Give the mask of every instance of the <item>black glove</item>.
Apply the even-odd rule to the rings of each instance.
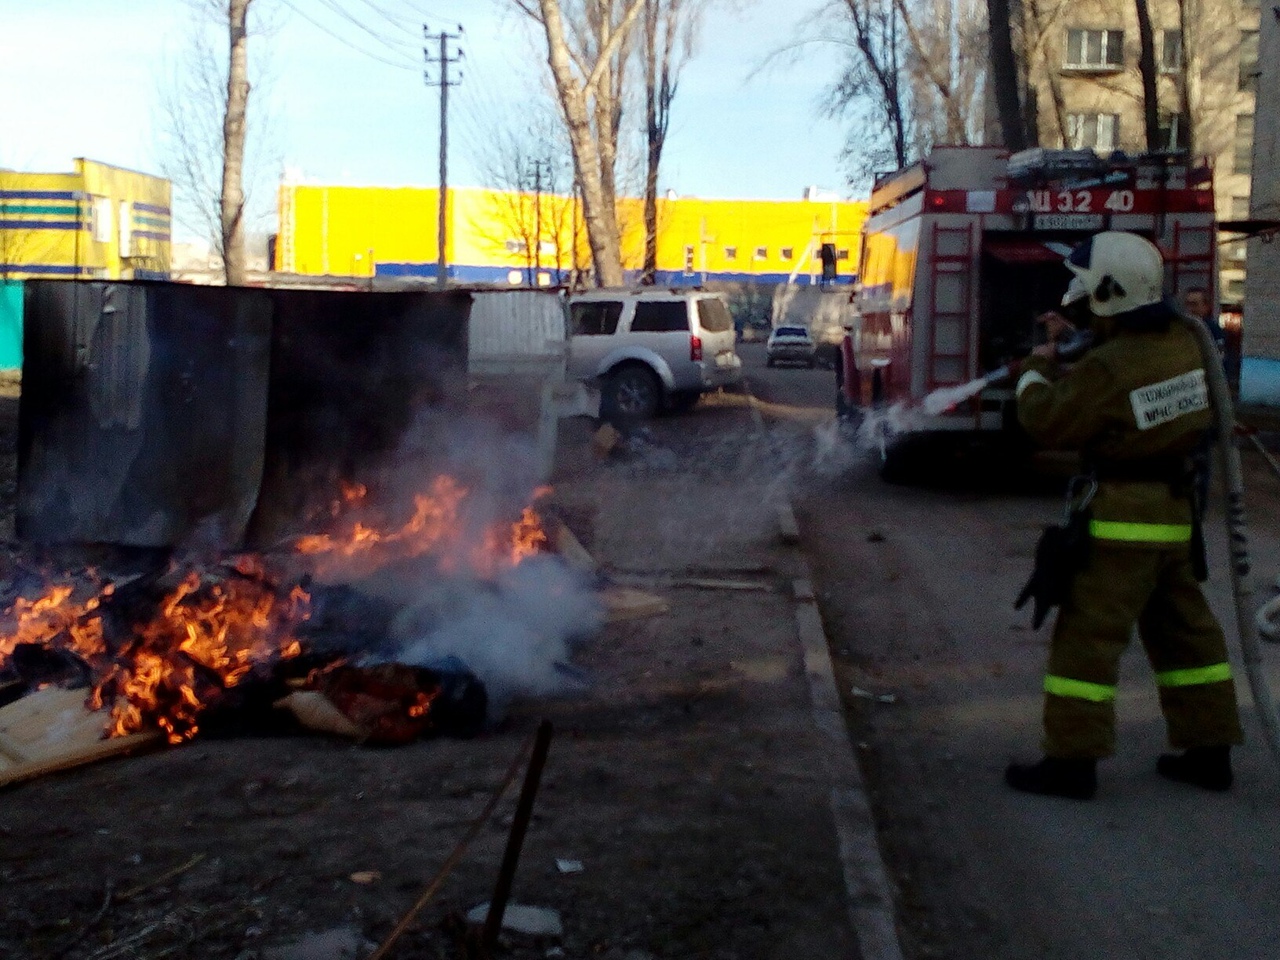
[[[1089,543],[1089,511],[1074,512],[1066,526],[1054,526],[1046,528],[1037,545],[1034,568],[1015,605],[1015,609],[1021,609],[1029,599],[1033,600],[1033,628],[1039,629],[1051,609],[1062,604],[1068,598],[1074,575],[1087,564]]]

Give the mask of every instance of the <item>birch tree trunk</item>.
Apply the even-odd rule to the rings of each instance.
[[[244,285],[246,277],[246,260],[243,216],[245,205],[244,184],[244,163],[246,132],[246,118],[250,89],[248,76],[247,33],[247,16],[252,0],[229,0],[227,7],[229,44],[229,60],[226,107],[223,123],[223,167],[221,204],[222,251],[226,284],[230,286]]]
[[[620,286],[623,282],[620,232],[617,215],[614,165],[621,106],[618,96],[621,78],[614,68],[625,45],[645,0],[629,0],[621,15],[615,20],[612,0],[594,0],[597,19],[592,25],[593,43],[590,57],[570,48],[559,0],[539,0],[537,9],[516,4],[542,24],[547,42],[548,60],[572,150],[582,199],[583,213],[598,286]]]

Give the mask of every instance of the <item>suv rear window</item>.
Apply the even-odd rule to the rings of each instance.
[[[630,329],[633,332],[684,332],[688,330],[688,318],[686,301],[637,301]]]
[[[707,332],[716,333],[725,332],[733,329],[733,320],[727,307],[722,300],[712,298],[697,300],[699,321],[701,328]]]
[[[571,331],[572,335],[611,335],[615,333],[621,314],[623,304],[619,301],[589,301],[572,304],[570,310]]]
[[[785,327],[778,327],[775,332],[777,336],[808,337],[808,332],[807,328],[801,327]]]

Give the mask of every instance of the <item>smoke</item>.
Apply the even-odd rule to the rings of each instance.
[[[573,643],[594,634],[602,625],[602,609],[589,585],[557,557],[540,555],[506,571],[492,582],[439,581],[423,584],[422,597],[403,609],[393,622],[390,635],[397,648],[393,659],[400,663],[431,667],[456,656],[485,684],[491,703],[501,706],[515,696],[543,696],[561,693],[577,685],[573,673],[565,669]]]
[[[376,526],[376,519],[413,517],[417,498],[435,492],[448,504],[449,535],[436,539],[424,554],[395,549],[346,557],[329,555],[318,560],[317,572],[324,583],[348,585],[396,610],[388,629],[387,642],[368,654],[371,659],[438,668],[458,660],[485,684],[492,709],[518,696],[545,696],[575,688],[575,673],[566,667],[574,643],[599,631],[603,612],[592,584],[553,554],[539,553],[512,565],[507,543],[494,544],[494,531],[506,533],[540,494],[538,452],[533,438],[504,430],[490,421],[427,409],[416,418],[393,455],[360,476],[368,491],[356,514],[368,526]]]

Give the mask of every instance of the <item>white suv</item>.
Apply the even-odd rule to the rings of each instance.
[[[720,295],[699,291],[645,289],[637,291],[597,290],[570,296],[569,376],[599,382],[601,390],[601,411],[604,418],[648,418],[664,407],[678,410],[693,407],[701,393],[741,381],[742,363],[735,351],[736,332],[726,303]]]

